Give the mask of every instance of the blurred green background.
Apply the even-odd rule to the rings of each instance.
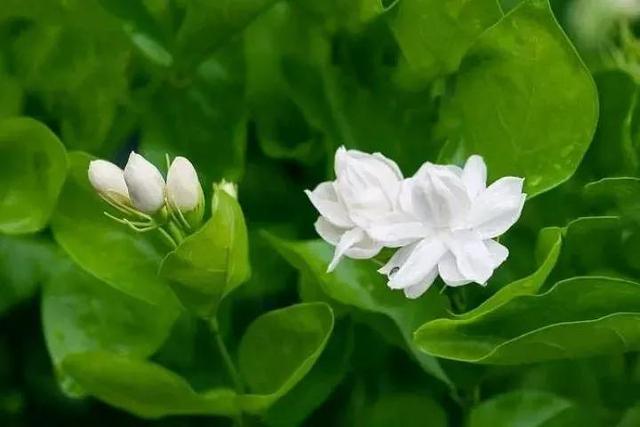
[[[301,387],[286,395],[263,417],[247,417],[245,425],[444,426],[640,426],[640,365],[637,352],[579,350],[555,361],[491,366],[439,359],[449,384],[421,368],[388,317],[339,302],[319,292],[308,273],[300,275],[275,249],[263,231],[289,239],[313,239],[316,213],[302,192],[333,176],[333,154],[339,146],[382,153],[396,161],[408,177],[425,161],[461,163],[468,154],[483,154],[493,178],[509,174],[525,176],[530,199],[518,225],[503,238],[512,255],[486,288],[475,287],[438,296],[439,289],[423,297],[437,301],[439,313],[467,311],[479,305],[501,288],[536,271],[562,234],[563,248],[539,290],[545,291],[562,279],[587,275],[633,280],[640,275],[639,109],[640,51],[636,2],[590,1],[447,0],[0,0],[0,204],[0,350],[0,426],[181,426],[232,425],[231,418],[174,416],[148,421],[90,398],[76,399],[76,391],[55,368],[45,341],[45,333],[71,318],[80,326],[101,301],[118,300],[111,287],[74,301],[74,285],[97,282],[76,266],[74,279],[56,274],[74,263],[94,274],[79,258],[79,254],[101,247],[100,229],[85,225],[102,220],[100,205],[84,206],[58,194],[67,169],[54,170],[40,151],[24,154],[6,119],[25,115],[45,125],[54,135],[37,126],[28,133],[34,140],[60,140],[67,152],[81,151],[123,165],[132,149],[163,166],[165,154],[187,156],[195,165],[208,198],[214,182],[224,179],[239,183],[239,200],[247,220],[253,275],[220,308],[222,328],[232,350],[249,323],[263,312],[302,301],[330,300],[338,319],[329,346]],[[225,381],[215,349],[203,327],[183,315],[152,359],[181,373],[197,391]],[[62,216],[82,221],[81,245],[75,247]],[[32,200],[49,185],[52,200]],[[627,177],[622,181],[588,184],[609,177]],[[101,252],[107,264],[120,259]],[[56,300],[56,312],[49,308],[48,297]]]

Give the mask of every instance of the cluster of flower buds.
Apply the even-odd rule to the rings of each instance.
[[[158,230],[173,246],[177,246],[184,237],[197,229],[202,221],[205,207],[203,191],[195,169],[189,160],[183,157],[176,157],[171,163],[167,156],[168,171],[166,181],[158,169],[141,155],[132,151],[124,170],[110,162],[103,160],[90,161],[88,172],[89,181],[101,197],[109,204],[124,215],[121,219],[105,212],[107,216],[139,232]]]
[[[426,162],[413,177],[404,178],[396,163],[379,153],[369,154],[341,147],[336,151],[335,162],[336,180],[322,183],[306,193],[320,214],[315,226],[317,232],[326,241],[337,248],[327,271],[332,271],[344,255],[358,260],[376,257],[384,247],[398,249],[388,262],[378,271],[388,276],[388,286],[393,289],[402,289],[408,298],[417,298],[427,290],[439,275],[447,286],[459,286],[473,282],[484,285],[496,269],[508,257],[508,249],[494,239],[508,230],[520,216],[526,197],[522,192],[523,178],[504,177],[487,186],[487,170],[483,159],[476,155],[470,157],[463,168],[452,165],[438,165]]]

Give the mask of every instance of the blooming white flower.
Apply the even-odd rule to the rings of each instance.
[[[202,205],[204,196],[196,171],[192,164],[188,159],[178,156],[172,162],[167,173],[166,190],[167,199],[172,206],[184,212],[190,212]]]
[[[337,247],[333,258],[327,271],[333,271],[343,256],[358,259],[366,259],[377,255],[382,248],[382,244],[373,240],[367,232],[370,228],[387,222],[399,214],[397,202],[403,176],[396,163],[379,153],[369,154],[340,147],[335,154],[335,166],[336,180],[321,183],[312,191],[307,190],[306,194],[321,215],[315,223],[315,229],[324,240]]]
[[[126,183],[133,206],[137,209],[148,214],[152,214],[156,212],[164,205],[165,199],[165,182],[160,172],[155,166],[140,155],[132,151],[124,170],[124,179]]]
[[[409,221],[398,221],[379,225],[370,229],[369,234],[375,241],[390,247],[401,247],[380,271],[389,277],[388,286],[393,289],[403,289],[407,297],[416,298],[423,294],[439,275],[448,286],[458,286],[473,282],[484,285],[494,271],[508,256],[508,249],[493,239],[507,231],[519,218],[527,195],[522,193],[523,179],[515,177],[504,177],[486,187],[486,166],[481,156],[471,156],[463,169],[453,166],[446,166],[427,163],[421,167],[414,177],[405,180],[399,198],[400,208],[413,218]],[[406,245],[408,239],[414,242]]]
[[[94,160],[89,163],[88,175],[89,181],[97,192],[114,202],[126,205],[130,205],[129,193],[123,175],[123,170],[113,163],[103,160]]]

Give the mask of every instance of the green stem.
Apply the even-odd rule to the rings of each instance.
[[[209,323],[212,332],[215,338],[216,344],[219,350],[226,368],[231,379],[238,394],[244,394],[244,387],[238,372],[219,331],[219,326],[216,318],[214,317]]]
[[[168,230],[171,235],[178,245],[184,240],[184,235],[180,229],[173,221],[169,221],[167,224]]]

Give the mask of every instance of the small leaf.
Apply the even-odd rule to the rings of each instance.
[[[213,199],[213,216],[196,232],[185,239],[178,248],[168,254],[161,264],[160,275],[167,279],[184,305],[203,317],[210,317],[216,310],[221,299],[250,277],[250,266],[248,256],[248,238],[242,210],[236,199],[217,187]]]
[[[436,360],[422,354],[412,345],[411,334],[421,323],[445,315],[444,297],[434,292],[415,300],[409,300],[400,292],[394,292],[386,286],[385,277],[377,272],[374,264],[355,260],[343,259],[334,273],[327,273],[326,269],[332,257],[332,248],[320,240],[296,242],[286,241],[271,235],[267,235],[274,247],[297,269],[317,281],[324,293],[339,303],[367,311],[384,314],[394,321],[415,357],[425,370],[436,377],[448,383],[448,378]]]
[[[90,394],[116,407],[143,417],[154,418],[170,415],[233,415],[238,413],[235,391],[225,389],[215,389],[198,395],[184,379],[156,364],[109,352],[89,352],[74,354],[66,357],[62,364],[63,370],[68,373]]]
[[[557,186],[573,175],[588,148],[594,133],[598,115],[597,92],[593,81],[588,71],[555,20],[547,0],[527,0],[520,4],[495,25],[482,34],[464,59],[456,82],[453,96],[443,111],[442,130],[462,149],[464,159],[472,154],[480,154],[486,159],[491,180],[504,176],[520,176],[525,178],[525,190],[531,197]]]
[[[46,126],[30,118],[20,117],[0,120],[0,181],[2,185],[0,192],[0,232],[10,234],[34,233],[46,226],[55,206],[67,173],[67,159],[64,147],[57,137]]]
[[[178,303],[170,288],[158,275],[158,270],[163,254],[162,250],[151,235],[136,233],[108,218],[102,213],[109,208],[98,196],[88,180],[87,174],[90,156],[79,151],[69,154],[70,172],[55,213],[52,219],[52,229],[56,240],[60,245],[78,265],[102,281],[127,294],[168,310],[177,310]]]
[[[303,303],[266,313],[258,318],[250,325],[241,341],[239,349],[239,370],[253,394],[243,397],[243,406],[252,411],[259,411],[267,407],[294,387],[311,369],[325,348],[333,329],[334,321],[333,312],[326,303]]]
[[[530,296],[520,296],[491,311],[469,319],[439,319],[426,323],[415,332],[415,342],[421,350],[433,356],[480,364],[519,364],[566,358],[586,357],[605,354],[616,354],[640,349],[640,332],[637,327],[640,316],[640,284],[623,280],[598,277],[577,277],[560,282],[545,294]]]
[[[573,406],[570,401],[550,393],[531,390],[520,390],[500,395],[482,403],[472,409],[469,419],[468,427],[518,426],[523,427],[543,427],[548,422]]]

